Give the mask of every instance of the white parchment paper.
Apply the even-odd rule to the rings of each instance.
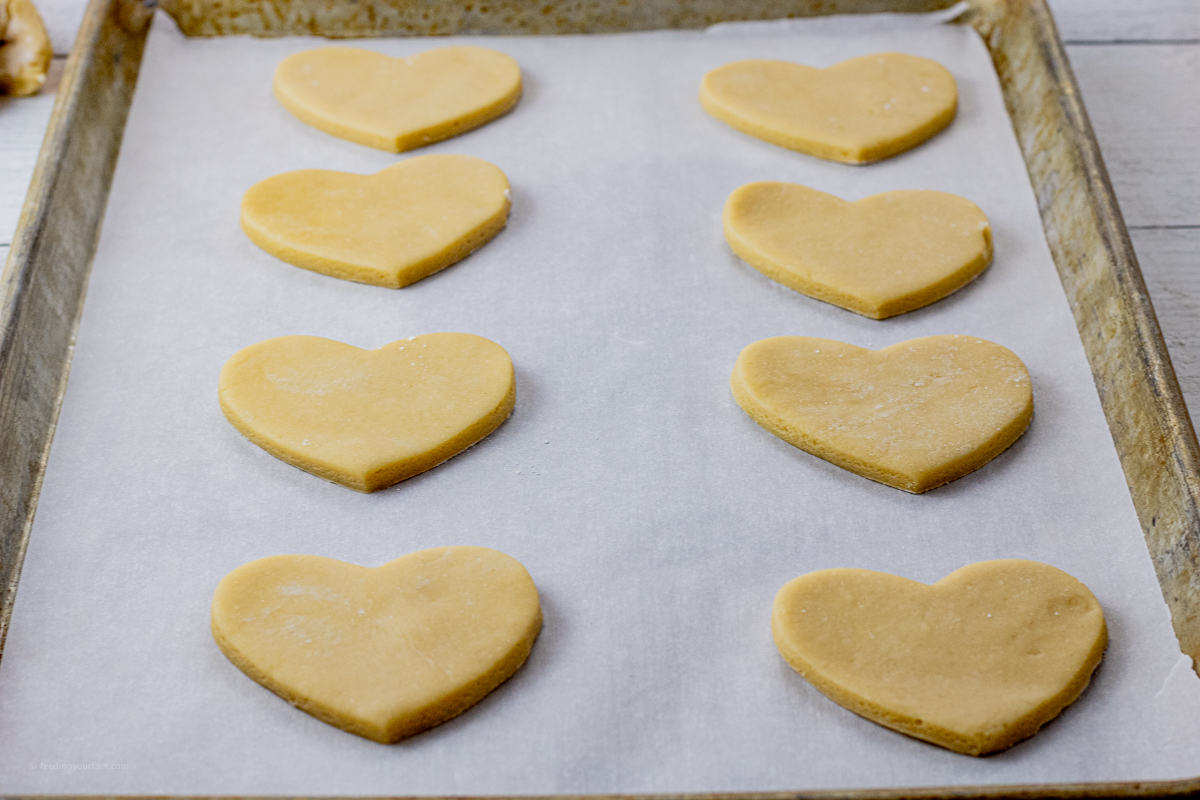
[[[256,249],[238,228],[239,199],[252,183],[289,169],[324,168],[367,174],[403,158],[342,141],[299,123],[271,98],[271,73],[285,55],[320,44],[317,40],[186,39],[161,15],[154,23],[117,169],[65,401],[0,671],[0,789],[13,792],[420,794],[682,792],[1178,778],[1200,773],[1200,684],[1177,648],[986,50],[969,28],[860,20],[691,32],[485,40],[520,61],[527,90],[516,111],[484,128],[423,151],[477,155],[503,168],[513,184],[514,207],[507,231],[461,264],[397,292],[300,271]],[[767,624],[774,592],[797,574],[834,566],[868,567],[931,582],[970,562],[1008,556],[1046,561],[1085,581],[1106,609],[1112,644],[1088,691],[1036,737],[990,759],[962,757],[873,725],[825,699],[778,658]],[[526,667],[466,715],[396,746],[380,746],[316,721],[253,683],[222,657],[207,631],[210,596],[221,576],[249,560],[280,553],[316,554],[374,566],[416,549],[453,544],[489,545],[523,561],[542,591],[546,625]],[[1014,349],[1032,372],[1037,410],[1028,434],[984,469],[927,495],[912,496],[840,470],[766,434],[734,404],[727,381],[739,349],[760,338],[789,334],[827,337],[874,348],[942,332],[977,335]],[[215,397],[219,368],[237,349],[272,336],[313,333],[367,348],[431,331],[471,331],[504,345],[517,365],[518,399],[513,417],[484,442],[432,471],[376,495],[362,496],[282,464],[242,438],[222,417]],[[886,190],[920,188],[957,192],[982,206],[994,225],[996,262],[977,282],[931,308],[875,322],[786,290],[734,258],[721,236],[721,205],[736,186],[760,179],[795,181],[851,200]],[[956,74],[962,102],[954,125],[914,151],[866,168],[828,163],[752,139],[705,115],[696,96],[705,71],[750,56],[824,65],[884,49],[935,58]],[[357,43],[398,57],[463,40],[389,39]]]

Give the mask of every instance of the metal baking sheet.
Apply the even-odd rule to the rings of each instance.
[[[1001,97],[992,72],[935,51],[973,91],[953,129],[911,155],[864,171],[816,162],[747,139],[702,116],[691,90],[707,57],[724,64],[736,49],[802,51],[825,63],[889,45],[831,26],[819,38],[682,34],[564,40],[492,40],[526,66],[528,94],[514,116],[435,149],[484,156],[507,169],[517,204],[508,232],[464,264],[399,294],[292,271],[252,249],[236,229],[237,186],[298,165],[369,172],[395,160],[306,130],[272,105],[263,81],[250,81],[235,48],[250,43],[267,76],[282,54],[307,45],[154,38],[141,82],[178,98],[175,109],[134,110],[124,157],[142,163],[118,173],[71,384],[0,682],[0,713],[24,702],[36,729],[0,736],[0,757],[25,757],[47,741],[133,746],[143,761],[103,758],[125,769],[29,769],[24,791],[418,793],[709,791],[1166,778],[1191,776],[1186,721],[1195,680],[1177,651],[1067,307],[1057,286],[1027,182],[1019,198],[1005,190],[1021,157],[1008,130],[994,124]],[[248,682],[216,654],[203,627],[162,623],[201,617],[214,581],[239,562],[275,552],[314,552],[369,564],[421,547],[460,541],[463,531],[524,560],[543,590],[549,623],[532,661],[515,681],[467,717],[379,757],[379,748],[312,721]],[[1109,610],[1115,646],[1082,703],[1032,741],[1000,757],[973,762],[873,727],[824,700],[777,660],[765,624],[771,594],[789,577],[820,566],[865,565],[931,581],[967,561],[1010,554],[1054,562],[1086,580]],[[1015,348],[1034,370],[1038,420],[1021,444],[977,475],[918,499],[849,476],[772,440],[741,415],[724,386],[737,349],[760,336],[803,332],[877,347],[954,324]],[[363,499],[274,462],[227,430],[210,395],[221,360],[239,346],[279,333],[319,333],[366,347],[433,329],[469,329],[505,344],[518,364],[519,411],[493,438],[435,472],[378,496]],[[894,322],[863,321],[770,285],[723,250],[719,204],[738,183],[768,177],[796,180],[850,197],[925,183],[964,194],[984,206],[997,229],[997,265],[960,296]],[[584,137],[529,115],[589,113],[566,86],[610,104],[634,97],[587,83],[628,40],[636,62],[609,71],[656,75],[659,91],[614,115],[594,106]],[[1097,756],[1099,732],[1157,708],[1140,751],[1122,744]],[[22,635],[23,605],[79,621],[65,651],[34,616]],[[215,708],[212,694],[197,689],[197,666],[242,700]],[[587,259],[614,235],[630,244],[628,258]],[[47,670],[62,653],[87,653],[86,670]],[[207,65],[180,91],[180,52]],[[577,67],[553,70],[553,46],[571,44]],[[664,130],[683,121],[698,133],[681,150]],[[534,725],[530,736],[499,733],[514,712]],[[400,40],[370,44],[397,55],[430,43]],[[182,146],[193,162],[163,182],[178,153]],[[253,322],[210,312],[252,306]],[[116,702],[103,696],[109,685],[138,685]],[[1054,514],[1043,516],[1047,490],[1063,495]],[[1103,686],[1146,668],[1152,680]],[[569,157],[546,158],[552,143],[570,142]],[[1107,557],[1087,566],[1103,530]],[[260,115],[212,114],[221,103]],[[76,589],[38,582],[53,571]],[[93,753],[52,763],[101,763]],[[208,299],[182,314],[179,297]],[[1082,475],[1086,498],[1063,487]],[[99,402],[70,400],[91,385]],[[160,387],[152,402],[139,398],[147,383]],[[70,729],[46,709],[72,713]],[[961,169],[974,146],[976,174]],[[657,235],[636,234],[648,219]],[[189,110],[209,121],[187,125]]]

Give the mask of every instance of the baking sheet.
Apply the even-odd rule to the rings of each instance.
[[[284,170],[314,167],[369,173],[402,159],[335,139],[293,120],[269,95],[274,65],[315,40],[186,40],[160,15],[151,33],[86,303],[76,355],[0,671],[0,774],[5,792],[466,794],[712,791],[1174,778],[1200,774],[1200,683],[1179,654],[985,49],[971,29],[863,19],[724,28],[724,32],[487,39],[522,63],[527,92],[514,113],[480,130],[421,151],[473,154],[498,164],[513,182],[514,210],[507,231],[466,261],[400,292],[361,286],[294,269],[255,249],[237,227],[239,197],[252,183]],[[931,582],[967,562],[1004,557],[1037,558],[1083,579],[1105,607],[1113,643],[1089,690],[1037,737],[986,760],[959,756],[876,727],[828,701],[780,661],[767,626],[773,593],[791,577],[825,567],[857,565]],[[207,631],[210,594],[224,573],[253,558],[298,551],[374,566],[411,550],[450,544],[489,545],[521,559],[541,589],[547,624],[525,669],[465,716],[394,747],[378,746],[315,721],[249,681],[220,655]],[[222,419],[215,397],[219,367],[236,349],[271,336],[312,333],[367,347],[439,329],[480,333],[506,346],[516,362],[519,396],[513,417],[486,441],[434,470],[377,495],[361,496],[283,465],[244,440]],[[1027,435],[983,470],[924,496],[911,496],[848,474],[770,437],[739,410],[727,379],[739,349],[763,336],[818,335],[873,347],[935,333],[970,333],[1011,347],[1032,372],[1037,413]],[[759,179],[791,180],[852,199],[891,189],[928,188],[960,193],[982,206],[994,226],[997,260],[979,280],[947,300],[893,320],[874,322],[792,293],[736,260],[721,238],[720,206],[737,185]],[[910,153],[864,169],[822,162],[751,139],[706,116],[695,97],[704,71],[737,58],[772,57],[819,65],[892,48],[940,60],[960,81],[960,116],[948,130]],[[391,39],[359,45],[403,56],[461,40]]]

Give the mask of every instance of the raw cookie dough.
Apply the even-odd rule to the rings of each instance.
[[[274,75],[274,93],[279,102],[300,120],[335,136],[387,151],[401,152],[456,136],[483,125],[512,110],[523,92],[519,65],[510,56],[491,49],[469,46],[438,48],[404,58],[394,58],[363,49],[344,47],[325,47],[294,54],[280,63]]]
[[[887,158],[914,147],[946,127],[956,115],[957,91],[954,76],[935,61],[899,53],[880,53],[849,59],[823,70],[783,61],[749,60],[731,63],[708,72],[702,80],[700,98],[705,109],[712,115],[739,130],[771,143],[830,160],[859,164]]]
[[[283,461],[325,479],[362,492],[373,492],[424,472],[483,439],[507,419],[514,405],[515,381],[511,359],[502,347],[484,338],[464,333],[435,333],[395,342],[375,350],[366,350],[315,336],[288,336],[266,340],[242,349],[228,360],[220,373],[219,398],[223,414],[248,439]]]
[[[241,208],[241,228],[257,246],[290,264],[339,278],[391,288],[401,288],[458,262],[488,242],[505,227],[510,207],[510,186],[502,171],[484,160],[462,155],[427,155],[406,160],[368,176],[321,170],[303,170],[279,174],[253,185],[245,194]]]
[[[514,674],[528,657],[542,623],[538,592],[525,567],[505,554],[483,547],[444,547],[412,553],[373,569],[313,555],[279,555],[245,564],[224,577],[215,591],[211,615],[212,634],[223,653],[244,673],[300,709],[331,725],[382,743],[397,742],[461,714]]]
[[[881,725],[961,753],[978,756],[1007,748],[1036,732],[1082,694],[1106,647],[1107,633],[1102,608],[1087,587],[1068,574],[1046,564],[1022,560],[994,560],[967,565],[930,586],[889,574],[859,569],[828,569],[806,574],[787,583],[775,597],[771,623],[774,639],[785,660],[825,695],[846,708]]]
[[[775,337],[754,342],[740,353],[730,380],[735,399],[751,418],[776,436],[812,454],[869,479],[914,493],[927,491],[978,469],[1012,444],[1026,430],[1034,410],[1030,376],[1020,358],[1002,346],[970,336],[943,335],[905,341],[875,352],[833,340],[808,337]]]
[[[989,265],[992,255],[992,236],[987,218],[979,208],[964,198],[943,192],[920,190],[892,191],[850,202],[801,185],[777,182],[757,182],[741,186],[730,195],[724,207],[724,234],[733,252],[765,275],[799,292],[874,319],[881,319],[917,309],[944,297],[971,281]]]
[[[42,20],[31,0],[0,0],[0,95],[28,96],[36,94],[44,84],[48,73],[52,58],[51,42]]]

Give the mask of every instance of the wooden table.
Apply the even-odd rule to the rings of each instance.
[[[1200,409],[1200,0],[1049,0],[1080,85],[1187,401],[1191,409]],[[0,263],[6,256],[53,103],[52,92],[85,7],[85,0],[36,0],[50,31],[57,57],[46,92],[37,97],[21,100],[0,98]]]

